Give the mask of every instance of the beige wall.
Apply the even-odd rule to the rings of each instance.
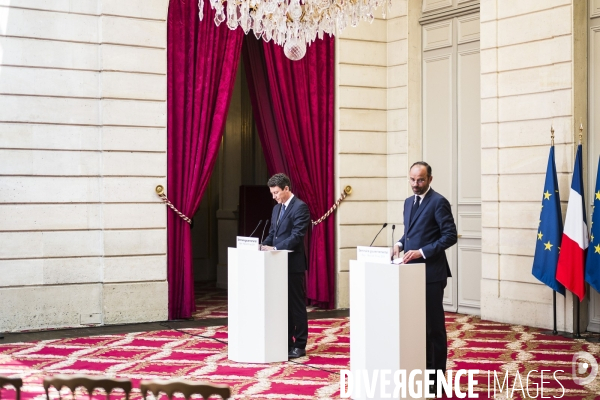
[[[76,326],[83,324],[120,323],[167,319],[166,254],[166,214],[164,206],[154,193],[154,187],[166,181],[166,22],[167,0],[66,0],[60,1],[0,0],[0,191],[0,327],[0,331]]]
[[[387,21],[387,101],[387,196],[387,221],[390,225],[395,224],[394,241],[398,240],[403,234],[403,212],[404,201],[408,194],[407,176],[409,163],[408,158],[408,62],[409,47],[408,34],[408,0],[394,3]],[[391,231],[388,225],[385,241],[385,245],[393,245],[391,238]]]
[[[342,188],[350,184],[354,191],[342,204],[337,214],[337,303],[338,307],[348,307],[348,276],[349,260],[356,257],[356,246],[369,245],[385,221],[389,227],[381,232],[374,245],[391,247],[391,225],[396,224],[395,239],[402,233],[401,220],[402,201],[406,195],[407,109],[407,1],[395,1],[385,20],[380,12],[372,24],[362,21],[357,28],[348,27],[336,40],[337,53],[336,92],[338,118],[336,123],[337,163],[337,193],[341,193]]]
[[[554,126],[556,133],[556,161],[562,202],[566,205],[573,162],[573,138],[576,95],[573,76],[574,65],[573,48],[573,8],[571,0],[538,0],[534,1],[508,0],[481,0],[481,87],[483,232],[482,317],[486,319],[551,328],[552,320],[552,291],[535,279],[531,273],[542,191],[550,141],[550,125]],[[558,295],[558,315],[559,329],[572,330],[572,300],[570,294],[565,299]]]

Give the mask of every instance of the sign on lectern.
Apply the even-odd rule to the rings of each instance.
[[[370,262],[381,263],[385,263],[390,264],[393,253],[393,249],[386,247],[377,247],[357,246],[357,261]]]
[[[237,249],[252,250],[260,250],[259,240],[258,238],[250,237],[237,236],[236,245]]]

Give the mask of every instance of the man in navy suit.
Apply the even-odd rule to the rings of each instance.
[[[413,164],[410,169],[409,179],[414,195],[406,199],[404,205],[404,235],[394,246],[394,256],[398,257],[401,251],[404,251],[403,263],[426,263],[426,337],[427,369],[446,371],[447,353],[447,341],[443,303],[443,295],[447,282],[447,278],[451,276],[449,265],[446,257],[445,250],[457,243],[457,232],[449,201],[431,188],[432,174],[431,167],[425,162],[420,161]]]
[[[305,282],[305,273],[307,266],[305,253],[304,238],[310,223],[310,215],[308,206],[291,192],[290,188],[291,184],[290,180],[286,175],[279,173],[274,175],[267,181],[274,200],[278,203],[273,209],[269,233],[262,244],[261,250],[291,250],[288,254],[288,348],[289,352],[288,357],[292,359],[304,356],[308,335],[308,327],[306,305]]]

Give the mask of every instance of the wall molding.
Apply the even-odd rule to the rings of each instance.
[[[423,13],[424,15],[418,20],[422,25],[461,16],[477,12],[478,13],[480,9],[480,5],[479,0],[478,2],[458,7],[459,8],[453,9],[445,10],[433,13]]]
[[[480,40],[480,22],[479,24],[480,14],[478,13],[474,13],[457,18],[457,43],[460,44],[472,42]],[[475,32],[470,33],[466,31],[466,25],[470,22],[474,22],[472,21],[476,21],[477,30],[476,34]]]
[[[589,10],[590,16],[590,18],[593,18],[600,17],[600,0],[590,0]]]
[[[440,48],[449,47],[453,45],[453,21],[452,19],[440,22],[426,25],[423,26],[423,50],[427,51]],[[436,38],[432,37],[435,31],[436,35],[446,34],[444,38]]]
[[[425,13],[431,11],[440,9],[453,6],[452,5],[452,0],[439,0],[435,2],[433,1],[435,0],[423,0],[423,6],[422,11]]]

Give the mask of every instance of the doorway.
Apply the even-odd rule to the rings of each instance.
[[[481,160],[480,113],[479,12],[466,14],[422,24],[423,159],[431,165],[434,178],[432,187],[447,198],[451,205],[458,232],[458,244],[446,251],[452,275],[445,290],[444,307],[448,311],[480,315],[481,251]]]
[[[236,246],[236,236],[247,231],[240,224],[240,196],[240,191],[252,187],[263,187],[267,198],[271,197],[266,183],[269,178],[265,159],[254,121],[248,85],[242,57],[240,56],[235,83],[222,140],[214,170],[208,187],[203,197],[199,208],[194,217],[194,227],[192,231],[192,240],[194,259],[194,275],[197,310],[193,318],[221,318],[227,316],[227,248]],[[263,221],[270,217],[270,204],[268,204],[268,216],[260,217]]]

